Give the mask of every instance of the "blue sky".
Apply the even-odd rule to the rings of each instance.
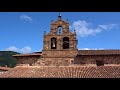
[[[50,30],[50,26],[51,20],[57,20],[58,14],[58,12],[0,12],[0,50],[2,51],[6,50],[7,51],[11,50],[12,51],[17,51],[23,53],[27,53],[32,52],[41,51],[43,47],[43,34],[45,30],[48,33]],[[86,50],[91,49],[120,49],[120,12],[61,12],[63,21],[68,19],[70,24],[70,30],[72,33],[74,28],[75,28],[77,32],[78,45],[78,49],[82,49]]]

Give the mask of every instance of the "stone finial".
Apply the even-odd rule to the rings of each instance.
[[[68,23],[68,18],[67,21]]]
[[[76,30],[74,28],[74,34],[76,34]]]

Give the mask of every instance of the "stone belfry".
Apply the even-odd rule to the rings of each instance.
[[[73,62],[75,57],[76,57],[78,49],[77,51],[77,43],[76,32],[74,29],[74,33],[70,32],[69,28],[69,24],[68,19],[65,21],[62,20],[61,12],[60,14],[59,12],[58,19],[56,21],[52,21],[51,24],[50,32],[47,34],[45,31],[44,34],[43,46],[42,55],[40,59],[39,59],[37,63],[39,63],[41,65],[59,65],[57,66],[69,65]]]

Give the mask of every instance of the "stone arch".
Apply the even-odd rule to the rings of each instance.
[[[58,26],[57,28],[57,32],[58,34],[62,34],[63,27],[62,26]]]
[[[63,49],[69,49],[69,37],[64,37],[63,40]]]
[[[51,49],[57,49],[57,39],[54,37],[52,37],[51,40]]]

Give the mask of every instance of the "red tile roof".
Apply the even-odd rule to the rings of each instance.
[[[7,71],[11,69],[12,68],[6,67],[4,67],[0,66],[0,70]]]
[[[79,50],[78,53],[78,55],[120,55],[120,50]]]
[[[120,78],[120,65],[118,66],[98,66],[100,67],[94,66],[73,66],[63,67],[65,66],[57,67],[41,67],[39,66],[35,67],[37,66],[25,67],[16,67],[13,69],[6,72],[2,74],[0,74],[0,78]]]

